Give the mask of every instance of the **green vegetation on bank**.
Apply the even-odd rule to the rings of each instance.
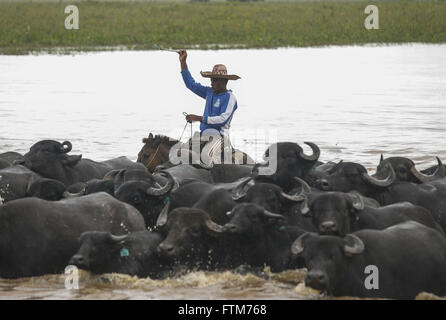
[[[76,4],[79,9],[79,30],[66,30],[64,26],[65,17],[69,16],[63,12],[68,3],[0,3],[0,53],[13,54],[26,53],[33,51],[67,48],[71,50],[97,50],[97,47],[121,47],[133,49],[153,49],[153,44],[174,48],[232,48],[236,47],[261,48],[292,46],[310,46],[379,43],[423,42],[432,43],[446,42],[446,1],[338,2],[321,2],[273,3],[267,2],[245,3],[199,3],[101,2],[81,2]],[[367,16],[363,11],[368,4],[376,4],[379,9],[379,30],[366,30],[363,22]]]

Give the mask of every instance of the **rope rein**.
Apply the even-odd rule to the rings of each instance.
[[[160,143],[157,148],[151,159],[147,165],[146,167],[149,168],[152,162],[153,162],[157,155],[160,147],[161,145],[161,143]],[[188,123],[186,120],[186,123],[184,127],[180,137],[179,137],[178,141],[181,141],[182,138],[186,129]],[[190,130],[191,130],[190,135],[190,139],[192,142],[193,130],[192,121],[190,124]],[[183,115],[185,116],[189,115],[185,112],[183,112]]]
[[[180,135],[179,139],[176,140],[181,141],[182,138],[188,123],[186,121],[186,123],[183,129],[181,136]]]
[[[152,158],[149,163],[148,163],[146,167],[148,168],[155,158],[158,152],[161,145],[161,143],[160,143],[157,148],[154,154],[153,154]]]
[[[188,123],[186,120],[186,123],[184,127],[181,135],[179,139],[177,140],[181,141],[182,138],[186,129]],[[193,133],[192,122],[190,122],[190,131],[191,129],[190,136],[190,140],[192,140]],[[185,112],[183,112],[183,115],[185,116],[189,115]]]

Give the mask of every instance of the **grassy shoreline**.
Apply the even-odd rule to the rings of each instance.
[[[354,2],[236,3],[204,3],[88,2],[77,3],[80,15],[79,22],[79,30],[67,30],[63,27],[66,15],[63,10],[68,3],[0,3],[0,54],[24,54],[43,51],[58,53],[77,51],[95,51],[99,48],[141,50],[153,49],[155,43],[166,47],[177,48],[217,49],[226,48],[264,48],[362,44],[373,43],[404,43],[409,42],[446,43],[446,1],[390,1],[388,2]],[[367,30],[364,26],[365,15],[364,10],[368,4],[376,4],[379,9],[380,30]]]

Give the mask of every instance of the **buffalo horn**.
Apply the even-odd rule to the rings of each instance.
[[[174,179],[172,176],[169,172],[165,171],[166,175],[168,180],[164,187],[159,188],[153,187],[149,187],[146,191],[147,194],[155,196],[160,196],[165,194],[169,192],[172,188],[174,184]]]
[[[410,172],[421,182],[427,182],[432,181],[436,179],[441,178],[445,176],[445,170],[443,165],[441,161],[438,157],[436,157],[438,164],[438,166],[435,172],[431,175],[427,175],[420,172],[416,169],[415,165],[411,167]]]
[[[315,144],[311,142],[303,142],[312,148],[313,154],[310,156],[305,155],[303,151],[303,149],[300,153],[300,158],[301,158],[308,161],[313,161],[311,162],[317,161],[320,155],[320,151],[319,147]]]
[[[224,227],[214,222],[210,219],[207,219],[205,223],[205,224],[208,229],[208,230],[212,231],[216,233],[222,233],[224,229]]]
[[[76,193],[73,193],[66,191],[63,193],[63,198],[73,198],[82,196],[86,194],[86,188],[85,186],[82,190]]]
[[[310,233],[304,233],[296,239],[293,243],[291,247],[291,250],[292,254],[297,255],[298,255],[304,251],[303,242],[304,239],[310,235]]]
[[[331,174],[335,172],[336,172],[339,167],[343,162],[343,160],[341,160],[331,168],[328,171],[329,174]]]
[[[300,193],[291,195],[286,193],[282,191],[281,194],[282,197],[291,201],[298,202],[299,202],[303,201],[306,196],[311,192],[311,188],[304,180],[297,177],[294,177],[294,181],[295,180],[301,184],[301,188],[302,188]]]
[[[114,242],[119,242],[123,241],[127,239],[128,235],[122,235],[118,236],[111,234],[110,236],[110,240]]]
[[[362,175],[363,179],[370,184],[374,186],[381,187],[387,187],[391,185],[395,180],[395,172],[393,168],[390,164],[386,164],[385,166],[387,166],[389,174],[387,178],[380,180],[370,176],[366,171]]]
[[[283,215],[279,214],[276,214],[269,211],[265,209],[263,212],[263,215],[268,218],[280,219],[282,220],[286,219]]]
[[[446,175],[445,167],[444,166],[442,163],[442,162],[439,157],[436,157],[438,163],[438,167],[435,173],[433,174],[436,175],[439,177],[445,177]]]
[[[353,242],[353,246],[350,246],[346,244],[344,246],[344,252],[347,254],[358,254],[362,253],[365,247],[363,242],[360,238],[355,235],[351,234],[349,234],[344,237],[344,242],[348,243],[349,242]]]
[[[310,216],[310,211],[308,203],[308,199],[309,198],[305,197],[301,205],[301,212],[302,216]]]
[[[242,182],[234,188],[232,192],[232,196],[233,200],[238,200],[246,196],[247,190],[246,186],[251,182],[253,178],[251,177]]]
[[[161,228],[159,227],[163,227],[166,224],[168,216],[169,207],[170,205],[170,201],[168,201],[165,206],[164,206],[157,219],[156,223],[156,227]]]
[[[364,209],[364,204],[362,196],[359,193],[355,192],[350,192],[348,195],[348,200],[352,207],[357,210],[360,211]]]
[[[180,186],[178,180],[171,175],[168,171],[162,170],[158,172],[160,173],[160,174],[168,179],[171,179],[173,180],[173,185],[171,191],[173,191],[177,190]],[[160,182],[162,181],[158,178],[157,174],[152,175],[151,173],[150,175],[152,180],[153,179],[155,182],[155,186],[161,187],[160,186]],[[169,177],[170,175],[170,178]]]
[[[299,194],[291,195],[286,193],[282,191],[280,193],[282,197],[288,200],[295,202],[299,202],[303,201],[303,200],[305,196],[303,193],[303,189]]]
[[[60,151],[62,153],[67,153],[71,151],[72,150],[72,146],[71,142],[67,141],[64,141],[62,144]]]

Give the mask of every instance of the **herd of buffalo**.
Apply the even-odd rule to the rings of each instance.
[[[269,163],[243,164],[215,164],[208,166],[163,163],[153,168],[153,161],[166,137],[149,135],[136,163],[124,157],[98,162],[70,154],[72,143],[47,140],[36,142],[25,155],[14,152],[0,153],[0,278],[16,278],[63,272],[69,264],[97,273],[117,272],[142,277],[161,278],[171,275],[178,265],[197,270],[262,270],[267,265],[274,273],[289,269],[307,268],[306,285],[334,296],[348,296],[411,299],[423,291],[446,296],[446,186],[445,167],[437,157],[438,164],[420,172],[411,159],[400,157],[381,158],[374,174],[370,175],[362,164],[344,161],[323,163],[319,161],[320,149],[313,143],[305,143],[313,150],[309,156],[296,142],[279,142],[273,145],[277,153],[277,170],[264,176],[259,169]],[[367,266],[373,266],[378,270],[377,285],[371,288],[365,284]],[[149,144],[156,145],[156,152],[151,151]]]

